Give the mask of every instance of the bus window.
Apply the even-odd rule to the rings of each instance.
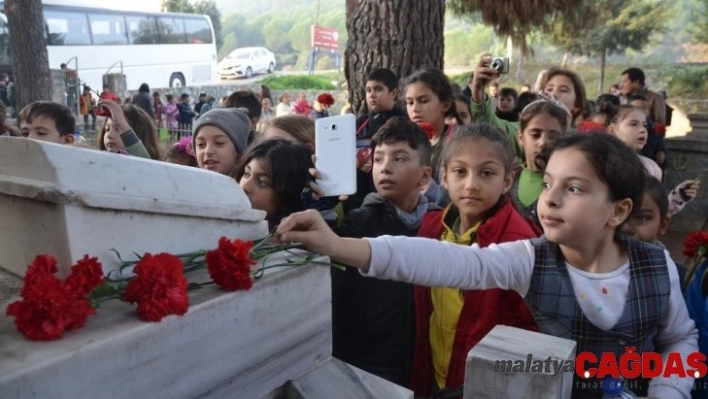
[[[85,13],[75,12],[58,11],[46,9],[44,13],[48,32],[47,45],[82,45],[91,44],[91,39],[88,26],[87,17]]]
[[[184,26],[182,18],[159,17],[158,27],[160,35],[160,44],[182,44],[187,43],[185,33]]]
[[[98,45],[113,45],[128,44],[128,40],[125,27],[124,17],[120,15],[89,13],[89,18],[91,29],[93,44]]]
[[[126,18],[130,41],[133,44],[159,44],[157,25],[157,21],[154,17],[146,16],[140,17],[130,16]]]
[[[186,31],[188,43],[196,44],[199,43],[212,43],[213,41],[212,33],[211,28],[209,24],[206,19],[202,18],[185,18],[184,22],[185,22]]]

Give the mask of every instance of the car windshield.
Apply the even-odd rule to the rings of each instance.
[[[233,59],[248,59],[250,56],[251,52],[249,51],[235,51],[237,52],[233,52],[226,58]]]

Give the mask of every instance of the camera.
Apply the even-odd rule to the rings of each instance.
[[[495,57],[491,59],[490,68],[494,69],[501,74],[508,74],[509,70],[509,58],[507,57]]]
[[[331,124],[330,128],[332,131],[336,131],[337,129],[337,124]]]
[[[111,112],[106,108],[102,106],[100,106],[94,108],[95,115],[100,116],[111,117]]]

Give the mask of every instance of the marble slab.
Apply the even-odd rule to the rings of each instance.
[[[175,253],[214,248],[221,236],[245,239],[258,239],[267,235],[266,213],[252,208],[244,192],[233,179],[213,172],[167,163],[74,147],[9,137],[0,137],[0,267],[20,277],[37,254],[50,254],[58,260],[61,276],[66,276],[71,265],[85,254],[99,257],[106,273],[121,265],[112,248],[127,258],[136,253],[169,251]]]
[[[539,372],[533,372],[531,367],[526,368],[527,364],[532,365],[534,361],[544,361],[548,359],[559,364],[564,361],[575,360],[576,345],[574,341],[502,325],[498,325],[468,353],[464,387],[464,399],[487,398],[491,399],[504,398],[527,399],[566,399],[571,395],[574,372],[556,372],[552,366]],[[524,365],[524,371],[513,371],[514,366]],[[500,363],[506,361],[510,367]]]
[[[0,304],[0,397],[17,399],[32,398],[72,399],[77,398],[166,398],[262,398],[297,377],[304,375],[331,359],[331,300],[329,267],[313,265],[272,269],[248,291],[226,293],[213,287],[189,292],[191,305],[188,313],[182,317],[170,316],[159,323],[141,322],[136,316],[134,307],[115,301],[107,302],[82,330],[67,333],[61,340],[49,342],[30,342],[16,330],[12,319],[4,315],[5,306],[18,297],[16,291]],[[190,281],[209,281],[205,273],[190,273]],[[284,255],[268,259],[269,264],[283,261]],[[7,286],[18,287],[9,276]]]

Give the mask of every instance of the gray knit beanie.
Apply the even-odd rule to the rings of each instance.
[[[220,108],[216,109],[212,109],[200,116],[195,122],[193,126],[192,145],[196,149],[196,138],[200,128],[207,125],[213,125],[224,131],[233,143],[237,151],[239,156],[243,154],[247,148],[251,127],[247,112],[244,108]]]

